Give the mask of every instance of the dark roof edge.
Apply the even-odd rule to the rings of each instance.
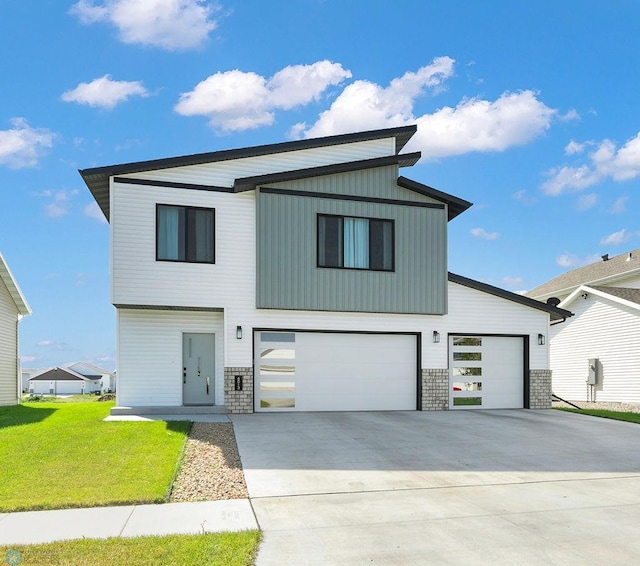
[[[234,192],[241,192],[253,190],[259,185],[296,180],[319,176],[355,171],[365,169],[392,165],[407,166],[414,165],[421,157],[421,152],[416,152],[409,154],[403,154],[321,166],[273,173],[263,175],[241,178],[237,178],[234,183]]]
[[[400,151],[417,130],[417,125],[406,126],[322,137],[234,149],[143,161],[84,169],[78,171],[85,180],[95,175],[115,175],[206,163],[300,150],[392,137],[396,137],[396,154]]]
[[[459,275],[449,272],[448,277],[449,281],[455,283],[471,288],[530,307],[547,312],[552,315],[551,319],[564,319],[573,316],[572,312],[561,308],[552,306],[548,304],[484,283]]]
[[[448,205],[449,211],[448,220],[451,220],[472,206],[473,203],[418,182],[402,176],[398,177],[397,184],[402,187],[443,202]]]

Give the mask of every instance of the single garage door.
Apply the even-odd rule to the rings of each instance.
[[[449,336],[450,398],[450,409],[474,409],[523,408],[524,400],[524,343],[522,337],[468,336]]]
[[[369,410],[415,410],[417,390],[417,335],[257,331],[255,335],[255,411],[346,411]]]

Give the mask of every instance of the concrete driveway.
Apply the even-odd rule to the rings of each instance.
[[[640,554],[640,426],[556,411],[501,410],[495,411],[321,413],[236,415],[232,417],[251,501],[264,535],[257,564],[557,564],[635,564]]]

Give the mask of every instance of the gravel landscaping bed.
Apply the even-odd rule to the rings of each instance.
[[[640,404],[628,403],[597,402],[571,401],[571,403],[583,409],[600,409],[605,410],[627,412],[640,413]],[[570,405],[560,401],[553,401],[553,407],[567,407],[571,408]]]
[[[176,502],[235,499],[247,498],[248,494],[232,424],[228,423],[193,423],[187,442],[183,463],[173,486],[170,501]]]

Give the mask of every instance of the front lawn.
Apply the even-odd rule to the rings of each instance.
[[[114,402],[61,402],[53,401],[30,403],[9,407],[0,407],[0,512],[27,510],[164,502],[167,498],[190,427],[189,422],[103,422]]]
[[[162,565],[173,564],[183,566],[217,565],[222,566],[243,566],[253,564],[260,539],[260,533],[256,531],[246,531],[237,533],[222,533],[195,535],[179,535],[160,537],[116,538],[97,540],[86,539],[37,545],[15,545],[11,547],[0,547],[0,560],[5,559],[8,563],[12,557],[15,564],[21,563],[39,565],[112,566],[116,564],[131,565]]]
[[[581,410],[573,408],[558,407],[557,409],[563,411],[599,417],[636,423],[640,424],[640,413],[616,411],[600,409],[581,409]]]

